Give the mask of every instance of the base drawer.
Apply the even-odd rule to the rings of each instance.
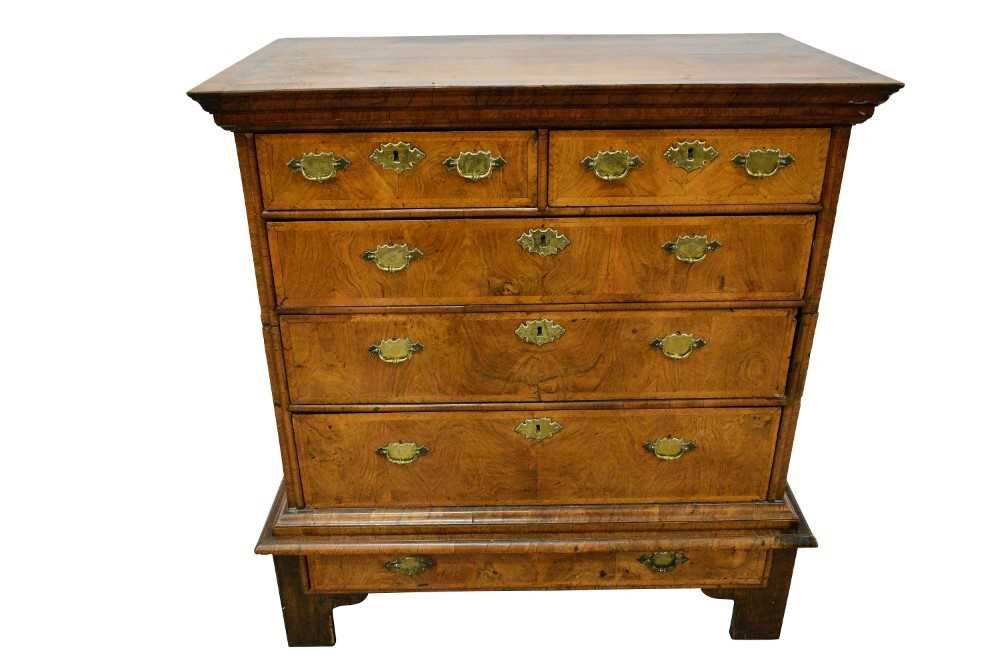
[[[311,556],[307,558],[310,585],[313,592],[382,592],[428,590],[555,589],[710,587],[749,586],[761,585],[765,580],[768,550],[698,549],[684,551],[508,554],[456,554],[452,553],[407,555]]]

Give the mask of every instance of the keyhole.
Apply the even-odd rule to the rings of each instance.
[[[535,426],[536,432],[540,432],[541,430],[541,425],[536,423]]]
[[[543,328],[540,326],[538,326],[537,329],[537,336],[542,336],[543,332]]]
[[[393,161],[398,163],[400,160],[399,155],[399,151],[394,149],[393,154]]]
[[[687,160],[689,161],[693,160],[694,156],[694,151],[693,147],[689,147],[687,150]]]
[[[545,246],[543,245],[547,245],[547,238],[545,234],[540,235],[540,245]]]

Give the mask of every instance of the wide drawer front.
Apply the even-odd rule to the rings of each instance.
[[[819,201],[829,140],[829,131],[825,129],[760,129],[714,130],[690,129],[686,130],[554,131],[550,136],[549,204],[553,206],[579,206],[755,204],[815,203]]]
[[[310,582],[313,592],[377,592],[427,590],[465,590],[570,588],[719,587],[762,585],[765,578],[768,554],[767,550],[742,550],[694,548],[683,551],[507,554],[456,554],[452,553],[404,555],[311,556],[307,558]]]
[[[794,311],[785,309],[552,312],[283,316],[281,326],[290,399],[299,404],[407,403],[654,398],[780,397],[783,393],[794,326]]]
[[[557,219],[549,220],[471,220],[341,223],[272,223],[269,227],[269,242],[279,303],[286,309],[352,305],[495,303],[649,302],[677,300],[788,300],[801,298],[807,268],[814,222],[813,216],[745,216],[735,217]]]
[[[402,132],[393,133],[266,134],[257,136],[257,149],[264,206],[273,210],[516,207],[535,206],[537,186],[537,144],[534,132]]]
[[[696,408],[688,409],[568,410],[330,414],[299,414],[292,417],[305,501],[311,507],[374,507],[718,501],[751,501],[765,498],[780,414],[779,408]]]

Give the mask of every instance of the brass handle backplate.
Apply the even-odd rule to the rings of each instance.
[[[343,171],[351,164],[349,160],[332,152],[322,152],[318,153],[306,153],[289,161],[288,166],[291,170],[299,173],[308,180],[316,182],[321,182],[329,180],[335,177],[339,171]]]
[[[385,569],[391,572],[397,573],[412,577],[420,574],[432,568],[436,565],[435,561],[431,558],[422,556],[404,556],[387,561],[384,565]]]
[[[744,154],[737,154],[733,156],[732,161],[735,165],[743,167],[747,175],[756,178],[763,178],[773,176],[782,168],[790,166],[794,163],[794,155],[781,153],[779,149],[771,148],[753,149]]]
[[[667,436],[650,442],[645,443],[643,447],[659,459],[664,460],[676,460],[681,458],[684,454],[693,450],[697,447],[694,443],[672,435]]]
[[[706,345],[707,341],[695,335],[678,331],[663,337],[655,339],[651,342],[651,346],[661,351],[663,355],[671,359],[678,360],[686,358],[691,355],[694,351]]]
[[[505,159],[499,155],[494,157],[489,150],[479,150],[470,152],[461,152],[457,155],[447,158],[443,163],[447,170],[457,172],[459,176],[473,182],[482,180],[490,176],[495,169],[501,168],[507,164]]]
[[[664,152],[663,157],[668,161],[689,173],[701,168],[713,161],[718,155],[718,150],[701,140],[683,141],[674,143]]]
[[[386,244],[378,245],[375,250],[369,250],[362,253],[362,259],[372,262],[381,270],[387,272],[397,272],[406,269],[411,262],[424,256],[422,251],[417,248],[412,248],[405,244]]]
[[[653,571],[659,573],[669,573],[688,560],[687,556],[681,552],[665,551],[659,551],[653,553],[641,555],[638,559],[638,561]]]
[[[422,343],[412,340],[407,337],[399,338],[384,339],[378,343],[373,345],[368,348],[371,353],[376,356],[382,361],[391,364],[397,364],[402,363],[408,360],[416,353],[423,351],[424,347]]]
[[[717,241],[710,241],[706,235],[681,235],[675,240],[667,243],[662,246],[665,251],[673,254],[679,261],[687,263],[697,263],[705,259],[709,253],[719,249],[722,245]]]
[[[397,442],[389,443],[375,450],[375,453],[385,457],[389,462],[400,465],[404,465],[412,463],[418,458],[428,453],[429,449],[413,442]]]
[[[518,244],[527,252],[541,256],[549,256],[558,254],[570,244],[570,240],[563,234],[554,228],[543,228],[541,229],[530,229],[522,234],[517,240]]]
[[[427,156],[423,151],[407,142],[399,142],[382,144],[371,153],[369,157],[374,163],[387,170],[398,174],[414,168]]]
[[[556,421],[547,417],[541,417],[526,419],[516,426],[514,430],[525,438],[540,441],[552,437],[563,429],[562,425]]]
[[[628,150],[602,150],[591,156],[585,157],[580,164],[587,170],[593,172],[596,177],[606,181],[612,181],[624,178],[633,169],[642,166],[643,162],[639,156],[631,154]]]
[[[515,333],[521,340],[540,346],[556,341],[565,334],[565,328],[551,320],[547,319],[540,320],[532,320],[524,322],[516,328]]]

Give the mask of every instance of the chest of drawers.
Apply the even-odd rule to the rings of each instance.
[[[289,645],[333,644],[332,610],[373,592],[700,586],[709,596],[734,600],[732,638],[777,638],[797,550],[816,544],[785,482],[851,127],[863,121],[902,84],[779,35],[723,36],[576,36],[279,40],[190,91],[190,95],[235,135],[243,183],[284,477],[256,550],[274,557]]]

